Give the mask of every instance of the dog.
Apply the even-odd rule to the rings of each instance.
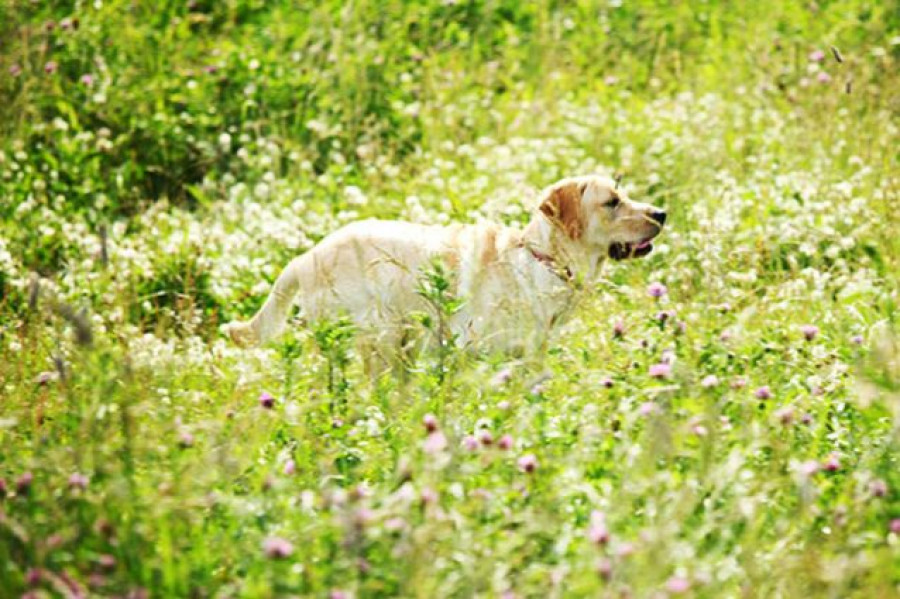
[[[599,175],[564,178],[544,191],[531,221],[523,230],[488,223],[435,226],[396,221],[368,220],[352,223],[329,235],[309,251],[291,261],[277,279],[264,305],[249,322],[231,322],[223,328],[236,344],[243,347],[259,345],[281,334],[295,299],[298,295],[302,318],[310,322],[347,317],[354,323],[356,330],[382,349],[401,347],[415,315],[436,311],[418,290],[424,273],[437,261],[450,273],[453,295],[462,302],[458,310],[446,316],[448,329],[456,345],[520,355],[543,349],[551,333],[566,316],[586,284],[595,280],[606,257],[618,260],[645,256],[653,250],[652,240],[662,231],[667,212],[648,204],[632,201],[614,180]]]

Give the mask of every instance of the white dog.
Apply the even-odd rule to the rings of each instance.
[[[258,345],[280,334],[297,295],[303,317],[309,321],[349,317],[362,335],[384,347],[398,348],[413,321],[410,315],[434,310],[416,290],[424,269],[438,259],[452,275],[454,296],[465,302],[447,323],[458,344],[521,354],[540,350],[585,283],[593,280],[606,256],[616,259],[644,256],[652,251],[651,239],[660,232],[667,214],[653,206],[629,200],[611,179],[595,176],[563,179],[546,190],[532,221],[522,230],[490,224],[432,226],[393,221],[367,220],[351,224],[326,237],[315,248],[296,258],[283,270],[261,310],[247,323],[234,322],[224,326],[234,342],[242,346]]]

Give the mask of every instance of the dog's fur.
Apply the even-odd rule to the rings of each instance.
[[[546,190],[532,221],[522,230],[489,224],[430,226],[394,221],[367,220],[345,226],[290,263],[279,276],[265,304],[249,323],[233,322],[225,327],[236,344],[249,347],[270,340],[282,331],[295,297],[299,296],[302,317],[310,321],[348,316],[362,335],[375,336],[380,347],[398,347],[412,321],[411,314],[433,309],[416,291],[424,270],[436,259],[441,261],[452,275],[454,295],[464,302],[460,310],[451,316],[448,325],[458,343],[483,349],[517,353],[540,350],[584,284],[594,280],[606,256],[618,259],[646,255],[653,248],[648,242],[660,232],[666,213],[646,204],[630,201],[611,179],[595,176],[563,179]]]

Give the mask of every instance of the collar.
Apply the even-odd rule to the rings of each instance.
[[[565,266],[559,267],[553,257],[534,248],[523,244],[523,245],[531,254],[535,259],[545,265],[550,271],[566,283],[570,283],[574,281],[574,274],[569,266]]]

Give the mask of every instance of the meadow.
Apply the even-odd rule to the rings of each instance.
[[[900,3],[866,0],[720,2],[495,0],[376,1],[194,0],[187,2],[6,0],[0,7],[0,597],[519,597],[897,597],[900,587]],[[539,363],[453,350],[418,356],[403,375],[368,379],[345,322],[299,327],[261,349],[239,350],[219,333],[221,323],[253,314],[284,264],[345,223],[372,216],[431,223],[528,221],[541,189],[562,177],[583,173],[620,174],[632,198],[665,207],[670,217],[655,251],[645,259],[609,264]]]

